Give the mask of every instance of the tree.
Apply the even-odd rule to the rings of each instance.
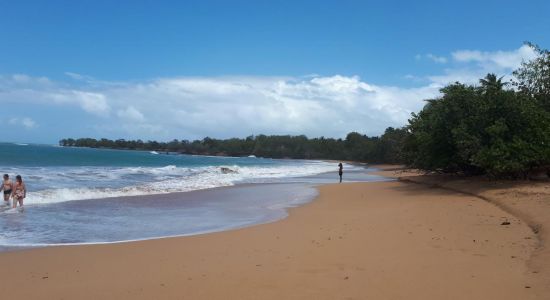
[[[522,63],[521,67],[512,73],[516,79],[514,83],[519,89],[523,93],[536,99],[545,110],[550,111],[550,51],[546,49],[542,49],[538,46],[532,43],[527,42],[526,44],[534,50],[537,55],[534,59]]]
[[[441,89],[442,97],[435,99],[428,100],[423,109],[417,114],[413,114],[407,127],[410,133],[404,144],[404,155],[409,165],[417,168],[434,171],[449,172],[475,172],[469,162],[470,155],[461,151],[477,146],[476,137],[470,135],[468,124],[476,123],[479,115],[471,111],[478,109],[477,98],[478,93],[474,87],[459,83],[455,83]]]
[[[502,80],[503,76],[499,78],[494,74],[492,73],[488,73],[485,78],[479,80],[479,81],[481,85],[481,91],[484,93],[497,93],[503,90],[503,88],[509,83],[503,83]]]
[[[532,169],[545,166],[550,163],[550,114],[541,108],[537,99],[525,93],[505,89],[502,79],[492,73],[481,79],[478,87],[455,83],[441,89],[442,97],[428,101],[422,111],[412,117],[407,128],[410,134],[406,136],[402,148],[403,156],[411,166],[430,171],[451,172],[469,174],[487,174],[497,177],[525,177]]]
[[[388,127],[380,138],[377,144],[377,148],[375,152],[377,157],[376,157],[378,162],[390,163],[395,164],[402,163],[404,160],[402,150],[408,134],[407,130],[404,128],[398,128]]]

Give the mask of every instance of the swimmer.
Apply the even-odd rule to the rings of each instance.
[[[9,206],[9,199],[12,193],[13,186],[13,182],[9,179],[9,175],[4,173],[2,185],[0,187],[0,191],[4,190],[3,191],[4,197],[4,204],[7,206]]]
[[[12,195],[13,203],[12,208],[16,208],[18,202],[21,209],[23,206],[23,201],[26,196],[26,187],[20,175],[16,175],[16,182],[13,189]]]

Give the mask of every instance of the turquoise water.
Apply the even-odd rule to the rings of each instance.
[[[69,148],[41,145],[0,144],[0,172],[9,174],[13,177],[17,174],[22,175],[28,187],[29,194],[26,200],[27,204],[43,204],[67,201],[127,196],[160,194],[174,192],[181,192],[233,185],[240,183],[265,182],[276,182],[286,178],[314,175],[334,170],[333,164],[319,161],[282,160],[242,157],[216,157],[170,154],[158,154],[154,152],[80,148]],[[233,172],[227,173],[221,172],[222,167],[228,168]]]
[[[64,166],[108,166],[125,167],[136,166],[155,167],[171,165],[182,166],[195,166],[224,165],[228,163],[234,163],[240,165],[272,165],[277,163],[272,160],[266,159],[235,158],[233,157],[216,157],[200,156],[167,154],[156,155],[148,151],[115,150],[107,149],[77,148],[51,146],[53,145],[35,145],[4,143],[0,143],[0,166],[39,167]]]
[[[104,243],[194,234],[223,230],[276,220],[285,216],[287,208],[309,201],[316,195],[315,184],[337,181],[337,164],[323,161],[291,160],[278,160],[263,158],[212,157],[171,154],[159,154],[152,152],[78,148],[66,148],[44,145],[22,145],[5,143],[0,145],[0,173],[8,173],[13,179],[17,173],[22,175],[28,190],[24,211],[0,208],[0,250],[28,247],[67,244]],[[369,175],[364,167],[345,164],[345,180],[358,181],[384,180],[380,177]],[[222,167],[229,168],[231,172],[222,172]]]

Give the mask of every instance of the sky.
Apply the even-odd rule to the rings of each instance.
[[[379,135],[389,126],[398,127],[405,125],[411,113],[423,109],[424,100],[437,97],[442,86],[455,81],[474,84],[489,71],[510,80],[512,71],[536,55],[524,42],[529,41],[550,49],[550,1],[344,1],[108,1],[0,1],[0,125],[3,129],[0,141],[56,144],[59,139],[69,137],[158,140],[242,137],[260,134],[298,134],[342,138],[349,132],[356,131],[370,136]]]

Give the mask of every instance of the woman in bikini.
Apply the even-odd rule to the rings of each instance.
[[[17,204],[18,202],[21,208],[22,206],[23,208],[23,200],[26,196],[26,189],[25,185],[22,180],[22,176],[18,175],[16,177],[16,182],[14,186],[12,194],[13,202],[12,208],[16,208]]]
[[[9,175],[8,174],[4,174],[3,179],[2,186],[1,184],[0,191],[4,190],[3,191],[4,197],[4,204],[7,206],[9,206],[9,199],[11,195],[13,186],[13,182],[9,179]]]

